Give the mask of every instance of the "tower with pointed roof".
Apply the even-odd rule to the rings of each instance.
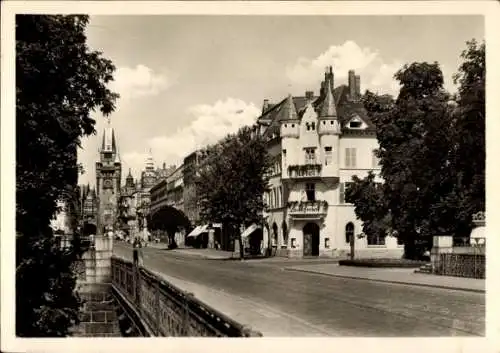
[[[319,153],[322,160],[326,160],[322,168],[322,175],[325,177],[338,177],[339,172],[338,157],[338,153],[333,152],[337,152],[340,146],[339,141],[341,131],[337,113],[337,109],[333,91],[333,74],[329,75],[326,75],[326,82],[324,86],[323,94],[324,98],[318,105],[318,133],[320,149]]]
[[[100,159],[96,164],[96,185],[97,207],[97,233],[102,234],[109,229],[114,229],[117,220],[118,210],[118,201],[120,196],[121,178],[121,163],[118,151],[114,129],[112,128],[109,118],[103,133],[101,147],[99,150]]]
[[[155,168],[153,159],[151,149],[150,149],[147,157],[145,163],[145,167],[141,174],[141,185],[142,189],[146,191],[148,190],[156,183],[157,175]]]
[[[288,165],[292,165],[297,162],[295,157],[296,155],[289,152],[295,149],[300,134],[299,132],[300,122],[292,96],[290,93],[280,108],[279,116],[277,119],[280,125],[280,129],[281,143],[283,152],[282,157],[282,169],[285,171]]]

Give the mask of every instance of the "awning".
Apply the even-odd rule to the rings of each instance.
[[[254,223],[243,231],[243,233],[241,233],[241,237],[244,238],[248,237],[251,234],[255,231],[261,227],[259,226]]]
[[[192,231],[186,236],[188,237],[194,237],[200,235],[202,233],[207,231],[208,225],[203,225],[205,226],[198,226]]]
[[[473,238],[486,238],[485,231],[484,233],[485,227],[477,227],[472,230],[470,237]]]

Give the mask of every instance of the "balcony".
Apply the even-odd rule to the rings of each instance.
[[[299,219],[316,219],[323,218],[326,216],[328,208],[328,203],[325,201],[318,201],[293,201],[288,203],[288,213],[292,218]]]
[[[306,179],[311,178],[321,178],[321,174],[322,166],[321,164],[311,163],[296,165],[290,165],[288,168],[288,178]]]

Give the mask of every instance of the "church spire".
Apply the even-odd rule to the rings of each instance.
[[[104,152],[108,152],[115,153],[117,152],[115,134],[114,135],[114,130],[111,126],[111,122],[109,117],[107,117],[107,126],[105,127],[102,142],[102,146],[101,151]]]

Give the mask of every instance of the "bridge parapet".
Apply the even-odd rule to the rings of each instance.
[[[185,292],[162,279],[144,268],[140,268],[125,260],[112,257],[112,287],[129,307],[130,311],[140,322],[138,326],[143,326],[148,335],[157,336],[185,336],[226,337],[261,337],[261,333],[252,330],[240,324],[197,299],[193,294]]]

